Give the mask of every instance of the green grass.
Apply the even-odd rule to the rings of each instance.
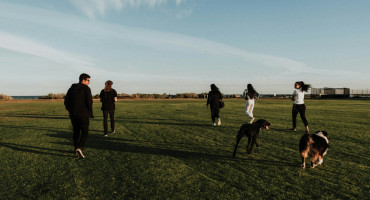
[[[331,146],[323,164],[313,169],[301,170],[298,146],[300,138],[304,132],[304,125],[298,116],[297,123],[297,132],[286,131],[291,127],[291,112],[292,102],[285,100],[258,100],[254,112],[257,119],[264,118],[271,123],[270,130],[262,130],[258,139],[261,147],[254,149],[252,154],[246,154],[246,138],[242,139],[235,159],[231,158],[237,132],[240,126],[248,120],[244,112],[244,100],[226,100],[226,107],[221,110],[222,125],[215,128],[211,126],[210,113],[206,108],[205,101],[198,100],[136,101],[121,101],[117,103],[116,118],[116,133],[103,138],[102,114],[99,101],[94,103],[94,112],[95,118],[90,121],[90,131],[85,151],[86,159],[77,159],[73,153],[71,124],[62,101],[24,101],[0,102],[0,178],[0,198],[5,199],[368,199],[370,174],[369,139],[370,100],[306,100],[307,111],[306,115],[312,132],[325,129],[328,133]]]

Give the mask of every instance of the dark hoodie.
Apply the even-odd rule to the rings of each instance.
[[[92,105],[93,103],[91,91],[89,87],[88,86],[81,83],[76,83],[78,84],[72,84],[72,85],[68,91],[64,101],[65,106],[68,111],[69,111],[70,117],[87,118],[93,118],[93,114]]]

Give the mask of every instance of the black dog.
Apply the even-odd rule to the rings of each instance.
[[[318,165],[321,165],[323,162],[323,158],[326,154],[329,147],[329,144],[328,135],[326,131],[317,131],[316,133],[311,135],[309,134],[304,134],[301,139],[300,141],[299,148],[300,154],[302,158],[302,169],[305,169],[305,159],[309,156],[310,156],[311,162],[311,168],[313,168]]]
[[[268,129],[268,126],[270,126],[270,123],[267,121],[263,119],[260,119],[255,122],[251,124],[246,124],[242,125],[236,137],[236,142],[235,149],[233,153],[233,157],[235,157],[238,145],[242,137],[245,135],[248,137],[247,153],[250,154],[252,151],[253,146],[255,143],[257,148],[259,146],[256,141],[259,134],[260,128],[263,128]]]

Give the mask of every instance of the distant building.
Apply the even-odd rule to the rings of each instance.
[[[331,88],[326,87],[322,88],[312,88],[311,91],[311,98],[350,98],[350,89],[348,88]]]

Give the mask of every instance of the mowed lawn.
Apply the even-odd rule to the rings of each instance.
[[[306,100],[307,110],[306,114],[312,133],[319,130],[328,131],[330,147],[322,165],[315,168],[301,169],[298,145],[300,138],[304,133],[304,126],[298,115],[296,132],[288,131],[291,126],[291,112],[292,102],[288,100],[262,100],[257,100],[254,112],[256,119],[264,118],[271,123],[270,130],[261,130],[259,140],[260,147],[254,149],[252,154],[246,154],[247,138],[243,138],[239,146],[236,158],[232,158],[236,135],[240,126],[248,121],[244,112],[245,100],[226,100],[226,106],[221,111],[222,126],[218,127],[211,127],[210,111],[206,109],[205,100],[157,100],[119,101],[116,105],[116,133],[103,137],[102,115],[100,102],[94,102],[94,112],[95,118],[90,121],[90,131],[85,151],[86,159],[77,159],[72,146],[72,126],[62,101],[39,100],[0,102],[0,178],[0,199],[7,199],[369,199],[370,165],[369,151],[370,137],[370,100]]]

